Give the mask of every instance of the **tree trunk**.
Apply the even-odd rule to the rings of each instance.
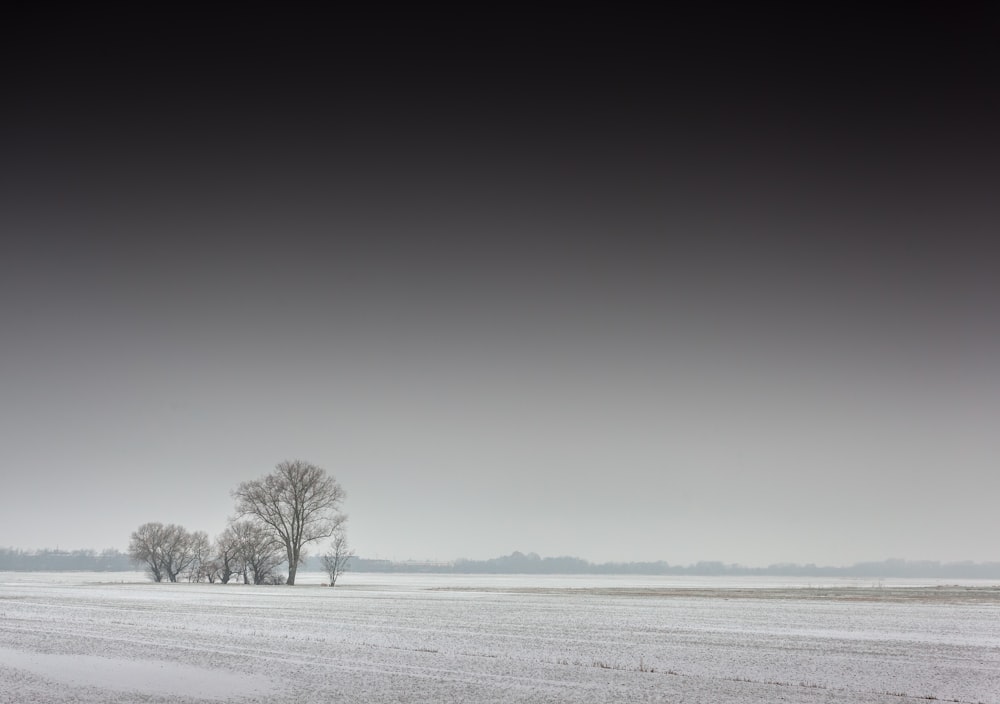
[[[289,570],[286,582],[287,585],[295,585],[295,580],[299,556],[297,551],[288,550],[288,554]]]

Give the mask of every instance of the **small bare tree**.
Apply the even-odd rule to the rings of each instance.
[[[214,582],[216,566],[213,559],[213,549],[207,533],[199,530],[189,534],[189,542],[188,549],[192,557],[191,561],[187,569],[189,581],[198,582],[204,579],[210,582]]]
[[[273,472],[260,479],[241,483],[233,493],[236,503],[236,510],[239,515],[259,520],[284,547],[289,570],[286,584],[294,585],[297,568],[304,556],[303,548],[307,543],[330,537],[347,518],[337,512],[345,494],[340,485],[321,468],[300,460],[280,462]]]
[[[217,567],[217,576],[221,584],[228,584],[234,573],[238,573],[238,545],[230,525],[215,540],[215,560]]]
[[[206,554],[207,534],[199,531],[190,533],[181,526],[173,524],[165,525],[161,523],[154,522],[144,524],[131,534],[128,554],[133,561],[144,565],[151,578],[158,583],[165,578],[172,582],[176,582],[181,574],[195,566],[199,559]]]
[[[142,525],[131,534],[128,550],[128,555],[133,562],[143,565],[152,580],[156,582],[162,582],[165,575],[163,564],[163,550],[165,525],[158,522],[150,522]]]
[[[282,545],[273,535],[265,525],[251,520],[243,520],[232,523],[229,528],[236,540],[237,556],[245,581],[252,579],[253,584],[258,585],[269,583],[273,580],[275,568],[282,563],[284,550]]]
[[[329,577],[329,586],[334,587],[339,577],[348,567],[350,559],[355,555],[350,547],[343,529],[339,527],[334,533],[329,551],[322,556],[322,561]]]
[[[170,582],[177,582],[179,576],[196,564],[203,543],[207,544],[207,535],[200,531],[190,533],[181,526],[172,524],[166,526],[163,553],[163,567]]]

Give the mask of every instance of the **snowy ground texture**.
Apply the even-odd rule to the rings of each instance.
[[[0,574],[0,702],[239,702],[243,704],[333,702],[678,702],[715,704],[757,702],[909,702],[944,701],[1000,703],[1000,587],[982,584],[946,585],[793,584],[652,578],[465,577],[350,574],[335,591],[312,583],[291,587],[148,583],[138,574]]]

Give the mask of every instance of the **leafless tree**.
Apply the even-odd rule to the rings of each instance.
[[[208,561],[201,563],[199,575],[199,581],[204,577],[209,583],[213,583],[217,580],[221,580],[221,564],[217,556],[213,553]]]
[[[240,555],[240,547],[238,537],[230,524],[215,540],[215,562],[217,566],[217,574],[219,581],[223,584],[228,584],[233,575],[243,571]]]
[[[280,462],[273,472],[260,479],[241,483],[233,493],[238,515],[258,519],[284,547],[289,571],[286,584],[294,585],[297,568],[304,555],[302,547],[311,542],[329,537],[342,525],[346,517],[337,511],[345,495],[340,485],[321,468],[300,460]]]
[[[162,582],[165,575],[163,564],[163,547],[165,540],[165,526],[158,522],[150,522],[142,525],[131,534],[128,550],[128,555],[133,562],[143,565],[152,580],[156,582]]]
[[[170,582],[176,582],[179,576],[196,564],[202,544],[207,542],[207,535],[201,531],[190,533],[180,526],[171,524],[167,526],[163,552],[163,567]]]
[[[251,580],[256,585],[268,583],[273,580],[275,568],[284,561],[284,546],[274,536],[267,526],[251,520],[234,521],[228,528],[235,540],[238,562],[246,583]]]
[[[322,556],[322,562],[328,574],[330,587],[335,587],[336,582],[342,573],[347,569],[350,558],[355,555],[348,543],[345,532],[341,527],[334,532],[329,551]]]
[[[202,556],[206,554],[207,534],[199,531],[190,533],[180,525],[153,522],[144,524],[131,534],[128,554],[133,561],[144,565],[153,580],[160,583],[165,578],[175,583],[180,575],[193,567]]]
[[[189,581],[199,582],[204,579],[210,582],[214,581],[214,572],[216,568],[213,559],[213,548],[207,534],[201,530],[189,534],[189,542],[188,549],[192,558],[187,570]]]

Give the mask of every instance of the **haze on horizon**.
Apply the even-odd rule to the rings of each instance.
[[[223,68],[151,59],[139,82],[117,64],[91,85],[43,64],[9,92],[2,122],[0,300],[0,546],[123,549],[134,527],[156,519],[218,534],[234,507],[229,491],[286,459],[303,458],[329,470],[347,490],[348,534],[359,556],[397,559],[487,558],[519,551],[609,561],[847,564],[884,558],[997,561],[1000,420],[1000,191],[996,105],[982,98],[994,83],[953,57],[935,73],[888,64],[838,67],[805,87],[788,75],[747,92],[733,71],[736,53],[714,65],[654,74],[643,61],[613,66],[419,65],[399,74],[372,63],[310,74],[313,56],[240,60]]]

